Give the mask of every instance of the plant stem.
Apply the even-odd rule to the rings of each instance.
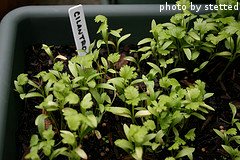
[[[222,77],[231,64],[233,60],[233,58],[231,58],[226,66],[219,76],[218,75],[217,81],[221,81]]]
[[[132,121],[135,125],[136,123],[134,112],[134,106],[132,104]]]

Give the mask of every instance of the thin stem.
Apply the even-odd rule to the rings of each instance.
[[[134,106],[132,104],[132,122],[135,123],[136,123],[134,112]]]
[[[217,81],[219,81],[223,78],[222,77],[228,68],[231,64],[233,60],[233,58],[231,58],[226,66],[219,76],[218,75]]]

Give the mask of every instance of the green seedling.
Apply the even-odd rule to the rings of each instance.
[[[216,134],[222,139],[224,143],[221,145],[225,151],[229,154],[231,158],[235,160],[240,158],[240,150],[239,152],[238,147],[236,148],[234,148],[235,145],[239,146],[240,142],[240,136],[238,133],[240,130],[240,124],[239,119],[235,118],[237,111],[236,106],[230,103],[229,102],[230,109],[231,107],[232,114],[232,118],[230,123],[228,124],[231,124],[231,128],[227,130],[226,131],[223,127],[221,130],[215,129],[213,129]]]

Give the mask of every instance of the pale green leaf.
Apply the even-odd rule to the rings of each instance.
[[[134,57],[130,56],[126,56],[124,59],[131,62],[136,63],[137,63],[136,59]]]
[[[77,147],[77,149],[76,147],[74,151],[80,156],[80,157],[84,159],[88,159],[88,157],[84,150],[79,147]]]
[[[194,141],[195,137],[195,129],[197,128],[192,128],[194,129],[189,130],[187,134],[186,133],[185,138],[189,140]]]
[[[224,52],[215,53],[215,56],[221,56],[225,57],[232,56],[232,53],[227,51],[222,51]]]
[[[63,138],[62,141],[65,145],[66,144],[74,145],[74,144],[76,141],[74,134],[69,131],[65,130],[61,130],[60,133],[61,137]]]
[[[97,84],[96,87],[96,88],[100,88],[112,90],[116,90],[115,87],[112,86],[112,85],[105,83],[99,83],[101,84]]]
[[[160,68],[155,64],[150,62],[147,62],[148,66],[149,65],[161,75],[159,76],[162,76],[162,72]]]
[[[130,113],[129,109],[122,107],[105,107],[105,110],[114,114],[117,115],[129,118],[131,118],[131,111]]]
[[[68,67],[70,71],[74,77],[78,77],[78,71],[75,63],[74,63],[70,61],[68,63]]]
[[[67,148],[65,147],[61,147],[63,148],[59,148],[55,150],[54,150],[49,158],[51,160],[56,158],[60,155],[66,155]]]
[[[119,139],[114,142],[116,146],[120,147],[121,148],[127,152],[132,151],[134,148],[133,144],[128,141],[124,139]]]
[[[38,126],[38,131],[42,136],[42,134],[45,129],[45,119],[49,117],[48,116],[44,114],[40,114],[35,120],[35,125]]]
[[[77,104],[79,102],[79,98],[78,95],[72,92],[70,92],[65,99],[65,101],[69,103],[70,104]]]
[[[117,46],[119,46],[121,42],[128,38],[131,34],[127,34],[125,35],[120,38],[119,39],[117,43]]]
[[[167,41],[162,45],[161,49],[164,50],[168,48],[173,42],[174,41]]]
[[[141,117],[143,117],[151,115],[151,113],[147,110],[140,110],[142,111],[138,111],[135,115],[136,118]]]
[[[141,41],[139,41],[137,45],[140,45],[151,42],[153,40],[150,38],[146,38],[142,39]]]
[[[30,147],[32,147],[36,145],[37,145],[39,140],[38,135],[34,134],[31,136],[30,145]]]
[[[216,134],[223,139],[224,139],[225,136],[224,135],[222,132],[216,129],[213,129]]]
[[[189,147],[187,147],[183,146],[183,149],[181,151],[180,150],[176,156],[176,158],[180,158],[185,156],[189,156],[187,157],[191,160],[193,159],[193,156],[192,155],[195,150],[195,148]]]
[[[175,68],[171,70],[167,73],[166,77],[167,76],[168,76],[174,73],[180,72],[186,70],[183,68]]]
[[[93,104],[91,94],[89,93],[85,95],[80,104],[83,109],[84,107],[85,111],[86,109],[90,109],[91,108]]]
[[[77,130],[79,126],[81,121],[80,117],[78,113],[75,109],[69,108],[64,108],[62,111],[64,116],[65,116],[64,118],[67,122],[67,124],[71,131],[72,130]]]
[[[192,54],[190,49],[188,48],[183,48],[183,50],[185,54],[189,61],[190,60],[192,59]]]
[[[27,93],[24,97],[24,98],[28,98],[39,97],[43,97],[43,95],[37,92],[29,92],[31,93]]]

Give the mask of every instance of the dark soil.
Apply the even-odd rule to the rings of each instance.
[[[228,103],[231,102],[235,104],[239,109],[240,103],[239,99],[240,95],[240,64],[236,61],[228,70],[220,82],[216,82],[216,75],[222,71],[226,62],[220,58],[210,64],[206,70],[208,72],[203,72],[197,76],[185,75],[180,77],[180,82],[184,85],[194,82],[196,79],[200,79],[206,82],[206,88],[207,92],[213,92],[214,96],[208,99],[207,103],[215,109],[215,112],[211,112],[206,116],[206,120],[202,121],[194,118],[189,121],[189,128],[196,128],[196,139],[192,145],[196,148],[194,155],[194,159],[205,160],[211,160],[230,159],[225,151],[221,148],[222,140],[214,133],[213,128],[219,129],[222,128],[227,129],[231,127],[228,123],[231,119],[232,114]],[[97,129],[101,134],[101,138],[98,139],[94,133],[85,138],[83,148],[91,160],[96,160],[100,159],[105,160],[114,160],[119,159],[128,160],[132,158],[125,153],[125,152],[114,145],[115,140],[120,137],[124,137],[123,129],[122,128],[123,122],[129,122],[124,118],[116,116],[109,113],[106,113],[103,118]],[[22,110],[19,119],[20,124],[18,130],[17,144],[19,153],[19,159],[25,159],[23,158],[29,151],[29,142],[32,134],[37,133],[37,129],[34,123],[36,117],[41,111],[33,107],[39,104],[39,100],[37,99],[29,99],[25,104],[24,110]],[[52,62],[41,48],[41,45],[35,45],[27,49],[26,54],[26,60],[27,64],[25,69],[25,73],[28,73],[30,77],[43,70],[49,70],[52,66]],[[53,52],[55,56],[61,54],[69,59],[76,54],[74,46],[54,46]],[[166,156],[166,153],[153,154],[149,152],[145,154],[143,159],[165,159],[161,156]],[[123,47],[122,55],[128,54],[129,47]],[[238,113],[236,118],[240,118],[240,114]],[[123,65],[126,62],[122,61]]]

